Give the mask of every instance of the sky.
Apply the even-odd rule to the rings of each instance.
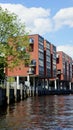
[[[73,0],[0,0],[0,4],[4,10],[6,7],[10,12],[14,12],[17,16],[18,14],[19,19],[21,19],[21,22],[25,23],[26,29],[29,33],[30,34],[38,34],[40,35],[53,44],[57,47],[57,51],[62,51],[64,52],[73,58]]]

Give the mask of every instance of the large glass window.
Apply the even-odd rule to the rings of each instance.
[[[44,39],[40,36],[39,35],[39,39],[38,39],[40,43],[43,43],[44,41]]]
[[[57,47],[53,46],[53,52],[56,52],[56,48]]]
[[[46,55],[50,56],[50,50],[48,48],[46,51]]]
[[[45,63],[47,64],[47,68],[50,68],[51,66],[50,62]]]
[[[50,57],[48,56],[46,56],[46,61],[51,62],[50,59]]]
[[[44,46],[39,44],[39,51],[44,52]]]
[[[56,53],[53,53],[53,59],[56,59]]]
[[[47,48],[50,49],[50,44],[51,43],[47,42]]]
[[[57,60],[53,59],[53,64],[56,65],[56,61]]]
[[[39,58],[39,64],[40,66],[44,66],[44,64],[43,60],[40,60]]]
[[[42,59],[43,61],[44,57],[43,53],[39,52],[39,59]]]
[[[44,74],[44,67],[43,67],[39,65],[39,74],[42,75]]]

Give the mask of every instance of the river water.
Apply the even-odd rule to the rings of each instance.
[[[25,100],[18,103],[14,104],[11,105],[6,108],[0,108],[0,130],[73,130],[73,95],[67,95],[63,96],[61,95],[59,96],[55,95],[51,96],[50,94],[50,96],[32,97],[28,98]]]

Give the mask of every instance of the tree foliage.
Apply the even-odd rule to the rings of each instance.
[[[7,8],[6,10],[3,10],[0,6],[0,68],[1,70],[2,66],[3,63],[3,67],[7,67],[12,68],[22,63],[25,64],[25,62],[29,62],[29,54],[26,48],[30,47],[29,46],[28,33],[26,33],[25,29],[25,25],[20,22],[21,21],[17,19],[19,18],[13,13],[8,12]]]

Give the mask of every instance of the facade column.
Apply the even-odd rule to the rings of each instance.
[[[55,90],[57,90],[57,85],[56,78],[54,82]]]
[[[19,76],[17,76],[17,89],[19,89]]]

